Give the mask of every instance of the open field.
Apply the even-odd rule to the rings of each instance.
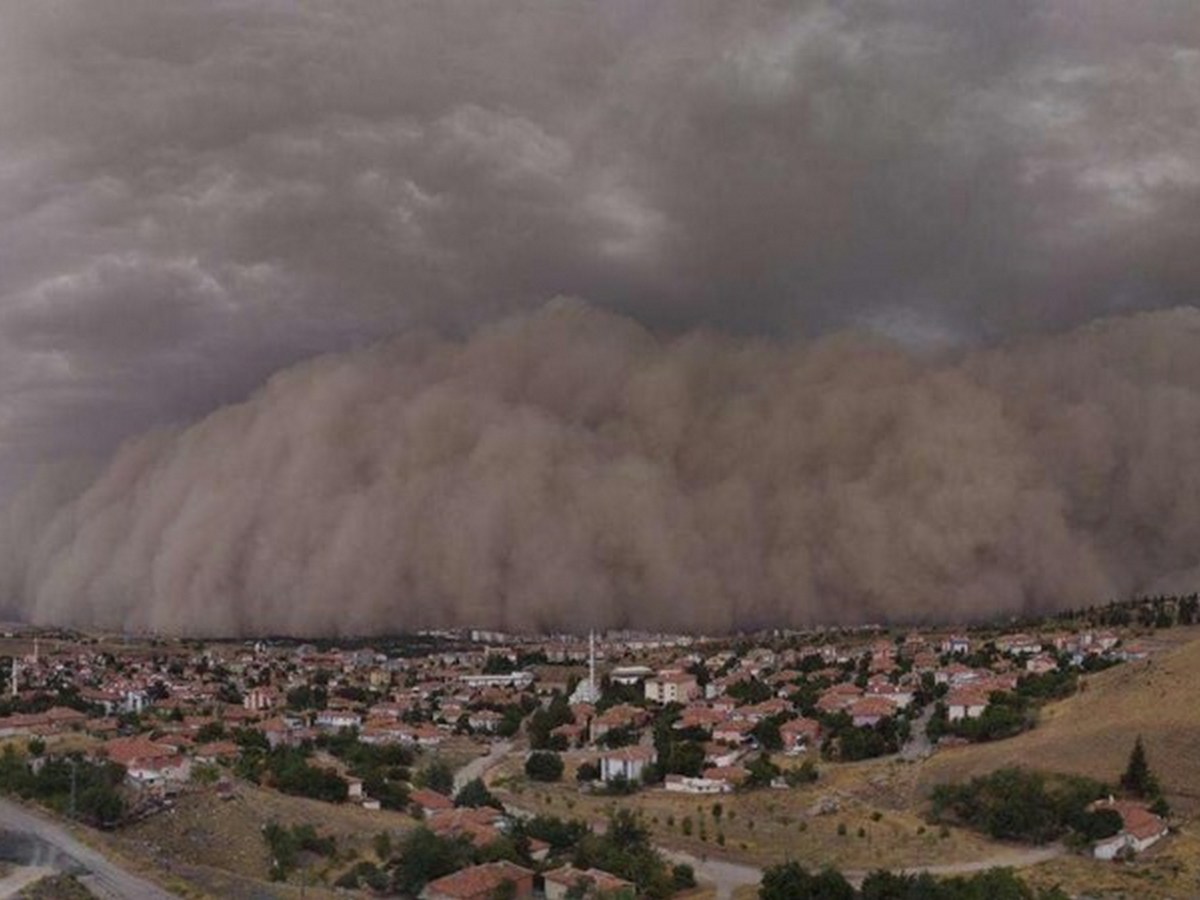
[[[492,781],[497,789],[504,788],[513,804],[531,811],[602,822],[615,807],[640,809],[658,844],[700,856],[716,856],[763,866],[792,859],[813,866],[833,865],[845,869],[918,866],[966,862],[1000,856],[1012,849],[958,828],[943,829],[927,824],[916,809],[903,801],[911,782],[908,764],[878,763],[821,767],[822,777],[816,784],[788,790],[764,790],[718,796],[700,797],[652,789],[626,798],[580,794],[572,780],[549,786],[528,781],[509,764],[496,770]],[[817,808],[823,803],[837,810],[821,814]]]
[[[1085,678],[1083,689],[1074,696],[1043,708],[1036,729],[1006,741],[942,750],[921,767],[918,787],[924,790],[937,783],[968,778],[1016,763],[1047,770],[1082,774],[1114,784],[1125,766],[1137,735],[1143,736],[1150,764],[1177,812],[1196,813],[1200,808],[1200,705],[1195,698],[1195,689],[1200,680],[1200,640],[1192,640],[1144,660],[1127,663]],[[1186,636],[1194,636],[1195,629],[1187,629]]]

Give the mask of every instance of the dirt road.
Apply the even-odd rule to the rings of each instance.
[[[66,858],[57,860],[57,865],[79,869],[79,880],[97,896],[109,900],[170,900],[176,896],[137,876],[126,871],[75,838],[63,827],[48,817],[0,798],[0,825],[4,830],[32,835]]]
[[[513,741],[501,741],[494,744],[486,755],[477,758],[469,762],[454,775],[454,793],[458,792],[468,783],[477,778],[483,779],[489,770],[503,761],[513,747]]]

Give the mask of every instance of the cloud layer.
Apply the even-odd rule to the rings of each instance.
[[[989,346],[1060,333],[1100,318],[1195,305],[1200,279],[1200,20],[1188,0],[1084,0],[967,4],[939,0],[733,4],[700,0],[477,4],[473,2],[90,0],[0,1],[0,499],[70,494],[83,476],[74,459],[102,462],[131,434],[190,423],[247,396],[273,374],[322,353],[357,352],[395,334],[436,333],[475,347],[477,330],[569,294],[664,340],[706,328],[715,342],[767,339],[773,355],[805,337],[839,343],[842,330],[881,335],[921,352]]]
[[[278,374],[248,402],[223,409],[188,429],[156,433],[131,442],[75,500],[34,491],[8,523],[18,558],[3,566],[18,615],[35,621],[196,634],[354,634],[466,625],[545,630],[608,626],[715,630],[839,622],[979,619],[1092,602],[1132,590],[1200,582],[1200,359],[1200,311],[1182,310],[1108,321],[1062,336],[943,362],[923,360],[876,339],[844,335],[809,344],[691,334],[664,342],[629,320],[561,300],[543,310],[482,329],[464,343],[411,336],[365,351],[317,359]]]

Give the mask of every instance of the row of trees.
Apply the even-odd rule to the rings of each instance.
[[[638,896],[660,900],[679,890],[695,887],[694,872],[687,866],[669,866],[650,842],[649,832],[636,814],[623,809],[612,816],[603,835],[595,834],[582,822],[545,816],[511,822],[504,836],[485,848],[475,848],[465,836],[441,836],[422,826],[407,833],[396,846],[376,846],[384,867],[358,865],[339,880],[339,887],[366,885],[408,896],[418,896],[428,882],[474,864],[505,859],[529,868],[554,867],[567,860],[579,868],[597,867],[634,883]],[[541,865],[530,856],[530,839],[543,840],[551,846],[551,860]]]
[[[1036,891],[1008,869],[997,868],[973,875],[941,879],[925,874],[917,875],[878,871],[867,876],[857,891],[837,870],[829,869],[814,873],[797,863],[787,863],[766,869],[758,895],[763,900],[1067,900],[1067,895],[1058,888]]]
[[[933,814],[936,819],[956,821],[997,838],[1041,844],[1064,838],[1079,844],[1087,844],[1117,834],[1123,826],[1120,815],[1111,809],[1089,809],[1092,803],[1109,795],[1111,790],[1101,782],[1079,776],[1051,775],[1016,767],[1009,767],[972,779],[969,783],[941,785],[934,789],[931,797]],[[1150,768],[1140,735],[1135,742],[1126,769],[1120,779],[1120,787],[1128,795],[1149,802],[1154,812],[1165,817],[1170,811],[1159,783]]]
[[[965,784],[941,785],[934,789],[931,800],[933,816],[940,821],[954,821],[988,834],[993,838],[1043,844],[1065,837],[1070,832],[1075,832],[1083,841],[1093,841],[1115,834],[1121,827],[1120,816],[1110,811],[1088,812],[1088,805],[1108,794],[1106,786],[1094,780],[1075,776],[1053,776],[1017,767],[1009,767],[978,777]]]
[[[78,819],[98,827],[112,827],[120,821],[126,810],[126,801],[120,789],[125,777],[125,768],[112,762],[91,762],[78,755],[40,759],[35,767],[9,743],[0,754],[0,792],[36,801],[62,814],[74,814]]]

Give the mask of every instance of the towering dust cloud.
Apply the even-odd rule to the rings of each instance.
[[[459,624],[538,630],[618,626],[723,630],[769,625],[978,618],[1089,602],[1136,590],[1200,585],[1200,310],[1186,309],[1104,320],[1069,333],[936,360],[847,332],[810,342],[735,338],[699,332],[661,339],[630,320],[565,299],[454,340],[411,334],[365,351],[322,357],[281,372],[246,402],[219,410],[183,430],[154,432],[128,442],[94,480],[60,472],[31,486],[9,509],[4,541],[3,596],[9,611],[32,621],[198,634],[352,634]]]

